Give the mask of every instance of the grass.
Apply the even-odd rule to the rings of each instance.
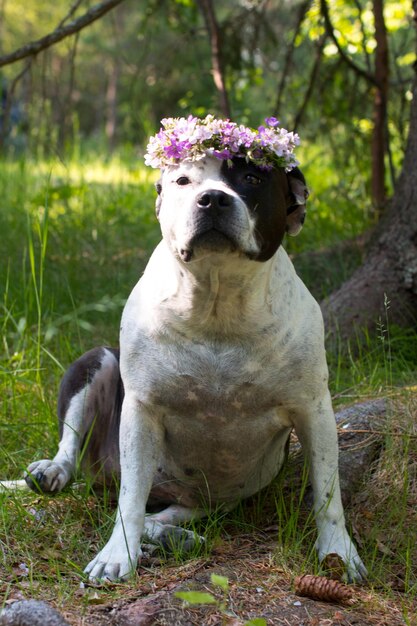
[[[106,163],[92,157],[84,162],[3,161],[0,165],[0,224],[3,254],[0,269],[0,315],[2,350],[0,364],[0,477],[17,479],[31,460],[53,456],[57,442],[55,407],[59,380],[68,363],[94,345],[117,345],[119,318],[125,298],[137,280],[160,234],[153,210],[155,173],[146,171],[135,162],[114,158]],[[369,336],[363,345],[341,346],[329,355],[331,389],[336,405],[368,397],[390,396],[394,401],[382,454],[357,496],[348,518],[361,538],[361,551],[370,570],[370,580],[375,605],[394,602],[405,624],[413,624],[413,605],[417,597],[417,565],[414,541],[417,534],[417,451],[415,385],[417,365],[417,330],[396,328],[391,322],[388,302],[387,319],[376,321],[376,337]],[[31,494],[0,495],[0,602],[19,596],[44,598],[67,610],[76,624],[77,615],[87,615],[93,603],[109,603],[130,594],[138,582],[99,590],[99,599],[80,585],[83,567],[111,533],[114,505],[107,494],[99,499],[87,485],[50,499]],[[201,552],[188,558],[190,563],[204,561],[225,542],[256,534],[259,528],[271,528],[278,545],[275,562],[288,582],[297,572],[317,570],[313,546],[314,526],[300,496],[306,480],[282,478],[228,515],[214,514],[195,528],[208,539]],[[353,206],[349,190],[335,198],[332,180],[314,172],[317,155],[311,155],[308,175],[317,192],[313,194],[311,216],[299,238],[286,243],[301,275],[319,299],[334,287],[360,262],[362,251],[354,246],[345,248],[328,263],[313,250],[341,245],[340,241],[360,234],[371,221]],[[178,552],[164,567],[146,570],[150,582],[175,567],[178,577],[183,557]],[[354,190],[354,196],[361,198],[362,190]]]

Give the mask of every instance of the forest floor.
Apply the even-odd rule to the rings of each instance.
[[[179,563],[175,560],[160,560],[156,557],[145,557],[138,569],[136,580],[128,583],[97,585],[79,581],[80,577],[63,567],[62,576],[66,578],[65,585],[73,588],[67,599],[57,596],[58,579],[50,582],[46,564],[54,551],[54,559],[65,561],[55,546],[45,547],[44,562],[37,573],[30,573],[23,563],[16,563],[11,574],[6,574],[0,566],[0,594],[7,598],[7,604],[17,600],[33,598],[44,600],[57,609],[72,626],[150,626],[154,624],[162,626],[202,626],[258,624],[297,626],[396,626],[417,624],[417,602],[414,594],[405,593],[404,580],[395,575],[381,587],[374,581],[360,585],[348,585],[353,592],[353,600],[328,602],[298,595],[294,589],[294,578],[309,571],[299,560],[292,563],[281,554],[277,540],[277,526],[273,524],[263,528],[242,533],[231,527],[217,539],[209,554]],[[218,600],[215,604],[188,605],[174,594],[185,591],[197,591],[208,592]],[[214,585],[211,579],[212,574],[228,579],[227,592]],[[364,502],[363,508],[355,511],[355,518],[367,516],[367,506]],[[55,508],[52,500],[47,509]],[[381,544],[380,550],[389,550]],[[262,617],[264,622],[254,620]]]
[[[140,581],[137,589],[131,591],[121,600],[92,607],[82,621],[69,611],[67,617],[71,623],[97,626],[105,624],[149,626],[153,624],[162,626],[221,625],[237,626],[257,617],[263,617],[267,625],[315,626],[388,625],[393,626],[405,624],[403,614],[405,599],[401,592],[393,592],[391,599],[381,597],[377,591],[363,586],[356,586],[352,604],[324,602],[300,596],[294,592],[293,581],[289,571],[275,563],[273,556],[278,547],[272,531],[240,535],[221,541],[213,551],[210,559],[197,559],[178,567],[166,565],[150,572],[146,568],[146,561],[140,571]],[[186,606],[183,602],[175,597],[175,592],[191,589],[214,592],[209,576],[213,573],[226,577],[229,581],[229,590],[226,597],[218,590],[219,604],[224,603],[226,607],[221,611],[217,605]],[[409,604],[409,624],[417,624],[417,606]]]

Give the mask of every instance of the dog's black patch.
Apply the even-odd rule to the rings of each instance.
[[[78,392],[91,382],[96,372],[101,369],[104,354],[104,350],[101,346],[100,348],[95,348],[87,352],[73,363],[70,366],[66,372],[61,382],[58,400],[58,410],[60,437],[62,434],[63,422],[71,400]],[[119,349],[107,348],[115,357],[119,361]]]
[[[265,262],[273,256],[282,242],[285,232],[288,201],[290,192],[285,172],[283,168],[267,170],[260,168],[242,158],[234,158],[231,167],[227,161],[223,162],[221,170],[222,176],[230,187],[241,197],[246,204],[252,216],[256,221],[256,236],[260,249],[259,253],[255,256],[255,260]]]

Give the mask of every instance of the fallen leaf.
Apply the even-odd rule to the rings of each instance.
[[[106,602],[106,598],[102,596],[96,592],[89,592],[91,593],[86,593],[87,600],[89,604],[97,605],[98,604],[102,604]]]

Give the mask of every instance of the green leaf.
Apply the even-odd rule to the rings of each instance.
[[[265,619],[263,618],[254,618],[246,622],[244,626],[267,626],[267,623]]]
[[[217,602],[216,598],[210,593],[194,591],[188,592],[177,592],[173,595],[191,604],[216,604]]]
[[[229,588],[229,582],[227,577],[222,576],[215,574],[211,574],[211,583],[216,586],[220,587],[225,593],[228,592]]]

